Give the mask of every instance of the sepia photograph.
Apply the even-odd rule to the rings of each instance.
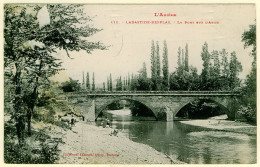
[[[183,4],[165,3],[150,4],[116,3],[54,3],[3,3],[3,30],[3,92],[3,160],[5,165],[14,164],[156,164],[257,164],[257,94],[256,3],[187,3]]]

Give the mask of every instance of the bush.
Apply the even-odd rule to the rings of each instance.
[[[79,91],[80,87],[80,85],[77,80],[74,80],[71,78],[68,79],[70,80],[62,83],[60,88],[65,92],[70,92]]]
[[[5,122],[5,127],[4,148],[4,159],[5,163],[18,164],[48,164],[55,163],[56,159],[58,161],[60,149],[59,151],[58,148],[59,143],[62,143],[62,139],[58,138],[52,138],[44,133],[44,131],[34,132],[36,131],[34,131],[32,136],[27,138],[27,141],[22,146],[17,143],[14,129],[15,129],[13,125],[6,123]]]
[[[249,106],[245,107],[246,106],[241,106],[238,111],[238,114],[241,114],[247,121],[251,123],[256,124],[256,111]]]

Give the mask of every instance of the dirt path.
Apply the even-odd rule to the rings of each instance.
[[[65,144],[60,146],[61,152],[60,159],[58,163],[81,164],[161,164],[182,163],[177,160],[174,160],[171,162],[170,158],[147,145],[136,143],[130,140],[121,133],[119,131],[118,136],[110,136],[111,130],[113,129],[93,126],[82,122],[77,122],[75,126],[70,130],[64,132],[63,140]]]

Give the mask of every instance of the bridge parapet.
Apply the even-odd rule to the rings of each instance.
[[[72,96],[114,96],[240,96],[240,94],[239,92],[229,91],[79,91],[81,92],[77,92],[65,93],[65,95]]]

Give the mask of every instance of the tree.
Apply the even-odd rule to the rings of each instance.
[[[90,83],[89,72],[87,72],[86,81],[86,89],[89,90],[90,90]]]
[[[152,41],[151,52],[151,79],[153,84],[151,85],[153,85],[152,89],[154,90],[158,90],[159,88],[158,80],[160,75],[160,61],[159,48],[159,44],[157,40],[156,43],[156,50],[155,48],[154,41]]]
[[[214,66],[210,67],[210,80],[212,88],[212,90],[220,90],[222,86],[223,86],[221,82],[220,69],[219,52],[217,50],[213,50],[211,54],[211,59],[213,59],[213,65]]]
[[[164,90],[168,90],[169,88],[169,72],[168,57],[168,50],[166,41],[164,40],[163,56],[163,62],[162,60],[163,65],[162,69],[163,73],[163,84]]]
[[[240,79],[238,78],[239,72],[243,71],[242,70],[242,66],[241,63],[237,60],[236,53],[237,52],[233,52],[231,53],[230,62],[230,75],[229,80],[230,78],[229,82],[230,86],[229,84],[231,90],[232,90],[240,86]]]
[[[112,80],[112,76],[110,72],[109,85],[109,90],[112,91],[113,89]]]
[[[27,55],[30,57],[25,58],[26,60],[26,66],[27,66],[24,70],[25,72],[23,76],[23,94],[22,98],[25,106],[26,106],[27,128],[28,135],[31,135],[31,119],[34,109],[35,104],[38,100],[39,93],[39,89],[42,89],[50,84],[50,81],[47,79],[59,71],[60,63],[58,63],[56,58],[52,57],[44,48],[41,48],[35,47],[34,50],[30,49],[28,50]]]
[[[130,88],[133,92],[134,91],[138,90],[139,85],[138,84],[138,78],[132,74],[131,79],[131,83]]]
[[[156,55],[156,69],[157,73],[156,76],[159,77],[161,76],[161,69],[160,60],[159,47],[159,43],[160,42],[156,41],[156,53],[155,51]]]
[[[122,85],[122,81],[121,76],[117,79],[116,88],[117,91],[122,91],[122,87],[123,89]]]
[[[85,83],[86,85],[85,80],[85,76],[83,71],[83,77],[82,81],[83,79],[82,84],[82,89],[86,88],[85,87]]]
[[[188,50],[188,45],[186,42],[185,51],[185,59],[184,68],[188,73],[189,71],[189,65],[188,61],[189,63]]]
[[[185,70],[185,62],[184,49],[181,50],[182,58],[182,64],[181,62],[183,70]]]
[[[244,47],[247,48],[251,46],[253,47],[250,55],[253,57],[253,60],[250,74],[247,77],[245,82],[245,86],[243,87],[242,96],[243,97],[241,101],[242,104],[244,109],[242,111],[245,116],[247,119],[247,120],[256,124],[257,108],[257,85],[256,81],[257,81],[256,77],[257,75],[256,56],[256,51],[257,53],[256,46],[256,24],[252,24],[254,25],[249,25],[249,30],[245,31],[242,35],[242,42],[244,42]]]
[[[177,71],[180,71],[182,67],[181,56],[181,47],[179,47],[178,50],[177,54],[178,56],[177,63],[178,67],[177,65]]]
[[[139,71],[139,75],[143,77],[143,78],[147,78],[147,75],[146,64],[147,63],[143,62],[143,66],[142,67]]]
[[[223,50],[219,52],[221,56],[221,61],[220,65],[221,69],[220,74],[221,72],[221,86],[222,84],[221,88],[224,90],[229,90],[229,82],[228,82],[230,74],[229,65],[228,58],[228,54],[225,49],[221,49]]]
[[[152,39],[151,48],[151,76],[152,80],[154,78],[156,78],[156,63],[155,48],[154,42]]]
[[[143,67],[139,70],[139,74],[137,78],[133,81],[135,81],[134,84],[133,86],[132,84],[133,90],[151,90],[151,85],[152,85],[150,81],[151,80],[147,78],[147,76],[146,65],[144,61],[143,63]]]
[[[252,53],[251,51],[251,55],[254,59],[253,60],[253,65],[257,64],[256,63],[256,24],[252,24],[254,25],[249,25],[249,30],[244,32],[242,35],[242,42],[244,42],[244,47],[246,48],[250,46],[253,46]]]
[[[108,76],[107,79],[107,91],[110,91],[110,81]]]
[[[197,68],[192,66],[190,66],[189,69],[190,69],[189,71],[191,78],[191,80],[189,82],[189,90],[193,90],[197,91],[200,90],[200,80],[199,76],[197,72]]]
[[[14,87],[13,95],[15,100],[13,100],[14,111],[11,116],[15,119],[17,133],[19,144],[23,143],[24,136],[23,136],[25,125],[24,119],[26,114],[29,124],[31,119],[30,114],[32,112],[39,95],[38,90],[41,83],[39,80],[48,80],[49,75],[45,75],[47,66],[50,69],[48,74],[55,74],[58,68],[58,64],[55,65],[48,61],[42,61],[43,55],[50,55],[57,49],[64,49],[69,57],[69,51],[73,51],[86,50],[89,54],[95,49],[99,49],[103,50],[107,48],[100,42],[89,42],[86,38],[100,31],[99,29],[93,28],[88,25],[91,20],[83,11],[81,8],[82,5],[72,5],[52,4],[47,6],[50,16],[50,24],[39,26],[36,13],[41,9],[43,5],[26,5],[6,4],[4,7],[4,15],[5,19],[4,26],[4,51],[5,71],[12,68],[16,70],[7,72]],[[34,60],[34,62],[41,62],[34,65],[38,66],[38,71],[30,71],[33,79],[31,84],[35,87],[29,91],[32,93],[27,94],[28,92],[24,81],[26,78],[26,69],[34,69],[33,64],[26,64],[27,59]],[[27,104],[23,98],[30,98]],[[25,107],[29,105],[31,107]]]
[[[72,92],[79,91],[80,89],[80,82],[79,84],[78,80],[74,80],[71,78],[69,78],[69,81],[63,82],[62,81],[61,86],[60,88],[65,92]]]
[[[103,91],[107,90],[105,88],[105,82],[103,82]]]
[[[92,80],[92,90],[95,91],[95,75],[93,71]]]
[[[129,72],[128,75],[128,83],[127,81],[128,85],[126,86],[128,86],[128,90],[130,90],[131,81]]]
[[[210,76],[210,54],[208,50],[208,45],[206,41],[202,47],[202,50],[201,55],[203,63],[203,67],[201,75],[201,83],[203,83],[202,85],[202,89],[204,90],[208,90],[210,86],[209,80]]]

